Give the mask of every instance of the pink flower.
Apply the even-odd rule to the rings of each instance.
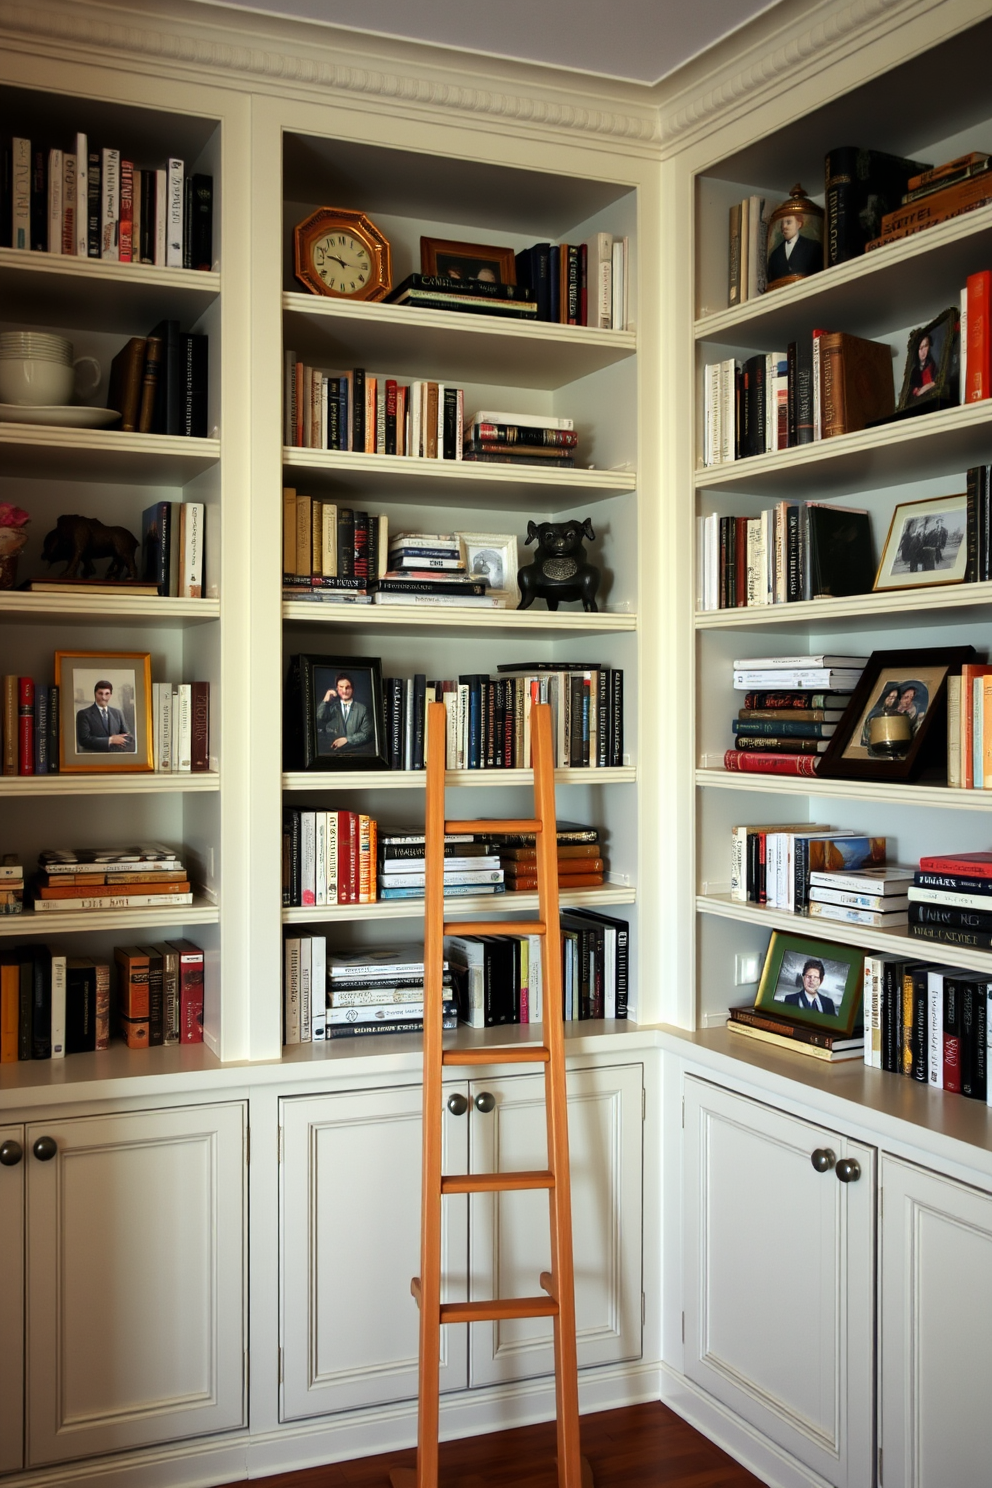
[[[30,515],[22,509],[7,502],[0,502],[0,527],[17,528],[27,525],[30,521]]]

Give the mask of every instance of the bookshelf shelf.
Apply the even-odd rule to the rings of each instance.
[[[426,782],[426,771],[284,772],[282,779],[283,789],[289,791],[317,791],[338,793],[342,790],[391,789],[424,791]],[[450,787],[531,787],[533,776],[528,769],[446,771],[446,785]],[[555,786],[576,786],[630,784],[636,783],[637,774],[634,766],[604,769],[571,768],[555,770]]]
[[[543,323],[530,324],[479,314],[426,310],[379,304],[354,304],[295,293],[283,293],[286,342],[300,357],[317,358],[322,366],[335,361],[342,369],[362,365],[381,374],[507,384],[546,391],[558,388],[636,354],[635,333]],[[476,410],[466,407],[466,417]]]
[[[696,342],[717,341],[766,351],[781,350],[796,336],[797,328],[829,322],[832,327],[874,339],[905,326],[909,319],[920,325],[957,299],[969,273],[992,257],[992,207],[984,207],[791,285],[735,307],[699,317],[695,325]],[[920,272],[925,258],[925,278]]]
[[[798,479],[823,496],[836,496],[959,472],[986,459],[992,434],[992,400],[971,404],[770,454],[697,470],[693,479],[697,490],[758,495],[768,500],[794,496]]]
[[[370,501],[382,500],[387,479],[390,500],[405,499],[419,503],[429,499],[430,504],[463,506],[482,501],[487,506],[538,510],[553,512],[575,508],[576,504],[635,490],[637,482],[635,472],[574,469],[543,470],[538,468],[480,464],[464,461],[423,460],[404,457],[306,449],[285,446],[282,461],[289,478],[307,482],[308,494],[328,490]]]
[[[719,769],[701,768],[696,771],[696,782],[700,787],[749,791],[775,795],[785,794],[830,799],[860,801],[894,806],[921,807],[983,812],[992,810],[992,792],[923,785],[882,785],[871,783],[776,775],[752,775]]]
[[[219,619],[220,605],[217,599],[198,600],[163,597],[89,595],[84,592],[59,594],[45,593],[33,594],[14,590],[0,592],[0,620],[9,619],[24,623],[62,625],[67,616],[80,624],[103,624],[132,619],[141,620],[143,626],[183,628]]]
[[[545,636],[585,636],[637,631],[637,615],[602,612],[552,613],[545,610],[483,610],[454,606],[449,607],[328,604],[306,601],[286,601],[283,605],[284,620],[299,623],[341,625],[359,631],[369,628],[412,634],[433,633],[440,629],[457,636],[485,634],[496,635],[524,632],[539,633]]]
[[[220,439],[196,439],[177,436],[126,433],[114,430],[81,430],[33,424],[0,423],[0,457],[5,475],[47,479],[134,484],[184,485],[220,460]]]
[[[194,904],[160,909],[118,909],[40,913],[28,911],[22,914],[0,917],[0,937],[8,939],[34,935],[50,936],[72,932],[111,931],[118,934],[137,929],[148,929],[156,932],[168,928],[219,923],[220,906],[205,899],[194,899]]]
[[[282,908],[283,924],[311,924],[352,921],[385,920],[396,918],[422,919],[424,899],[382,901],[367,905],[313,906]],[[489,896],[468,896],[445,899],[453,918],[464,919],[490,913],[503,919],[511,912],[536,910],[539,906],[537,893],[515,893]],[[561,908],[603,907],[609,913],[610,906],[632,904],[636,899],[636,890],[632,888],[605,885],[600,887],[563,891],[560,895]]]
[[[992,973],[992,953],[930,941],[897,931],[883,932],[869,927],[792,913],[733,900],[727,895],[701,895],[695,900],[698,913],[721,917],[804,936],[922,960],[928,960]]]
[[[794,603],[697,612],[694,620],[697,630],[751,629],[760,625],[786,624],[800,628],[814,628],[817,633],[858,629],[870,623],[875,616],[904,617],[907,625],[918,625],[918,615],[925,614],[927,626],[959,624],[969,620],[987,620],[992,599],[992,582],[859,594],[837,599],[827,598]]]
[[[54,774],[30,776],[0,776],[0,797],[31,798],[89,795],[175,794],[215,792],[220,790],[220,776],[218,772],[193,772],[177,774],[154,772],[132,774],[107,771],[100,775]]]
[[[166,314],[192,324],[221,292],[221,273],[120,263],[0,248],[0,294],[9,317],[22,323],[70,328],[99,326],[102,331],[134,333],[136,325],[151,327]]]

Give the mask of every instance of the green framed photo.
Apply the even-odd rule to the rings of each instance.
[[[838,1034],[850,1035],[861,1020],[864,952],[857,948],[813,940],[805,936],[788,935],[777,931],[772,933],[765,960],[755,1007]]]

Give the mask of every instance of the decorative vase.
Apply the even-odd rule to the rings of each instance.
[[[27,541],[27,534],[15,528],[0,527],[0,589],[10,589],[15,588],[19,553]]]

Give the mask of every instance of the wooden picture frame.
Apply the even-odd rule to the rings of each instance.
[[[820,941],[801,935],[792,935],[774,931],[769,942],[755,1004],[756,1008],[796,1022],[820,1028],[841,1036],[850,1036],[858,1024],[862,1006],[864,951],[855,947]],[[832,1013],[806,1005],[814,992],[825,1008],[829,1004],[833,1009]]]
[[[101,651],[57,651],[54,658],[55,684],[59,693],[59,769],[61,773],[122,773],[151,772],[154,768],[153,748],[151,658],[150,653]]]
[[[936,648],[872,653],[859,682],[818,766],[819,778],[895,782],[908,782],[917,778],[925,768],[946,765],[946,679],[975,657],[974,647],[966,645]],[[874,731],[871,726],[874,719],[882,720]]]
[[[895,507],[873,587],[875,592],[962,583],[965,578],[968,555],[968,496],[964,493],[899,504]]]
[[[285,697],[284,741],[286,768],[320,771],[389,769],[389,755],[385,731],[381,659],[299,653],[291,658]],[[342,691],[344,682],[350,684],[350,697]]]
[[[421,274],[458,279],[484,279],[500,285],[516,285],[515,254],[513,248],[429,238],[421,236]]]

